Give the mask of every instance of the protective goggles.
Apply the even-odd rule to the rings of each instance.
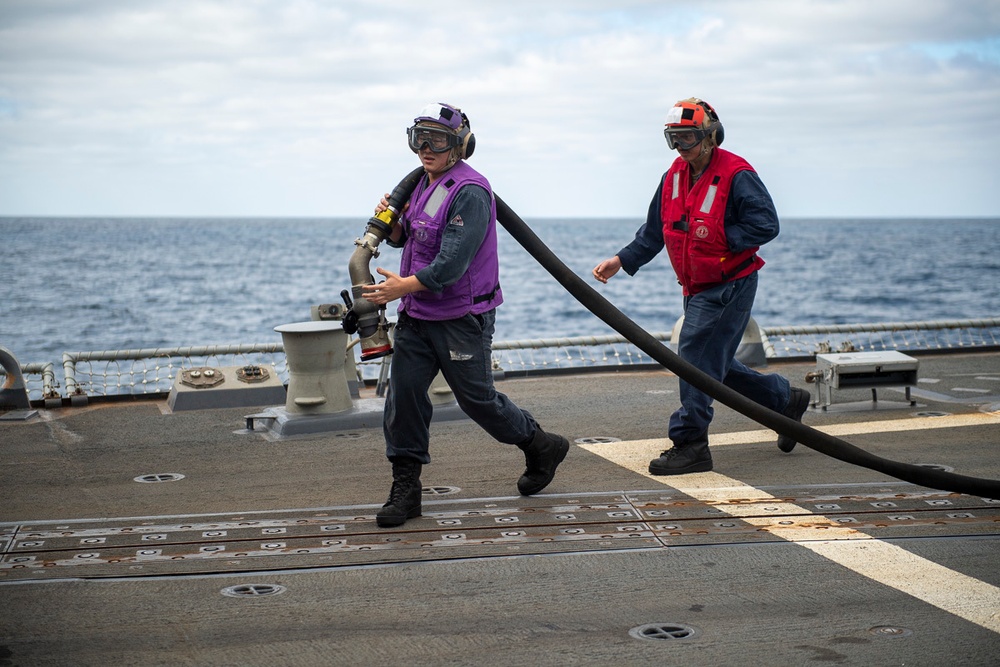
[[[423,126],[413,126],[407,129],[408,142],[412,151],[417,153],[426,145],[432,152],[443,153],[459,146],[461,142],[459,137],[447,130]]]
[[[666,127],[664,130],[664,135],[668,144],[671,149],[684,150],[689,150],[697,146],[708,136],[709,132],[702,129],[696,129],[689,127]]]

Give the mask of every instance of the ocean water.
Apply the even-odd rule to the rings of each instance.
[[[21,363],[60,362],[62,352],[161,347],[281,342],[275,326],[309,319],[311,305],[340,301],[340,290],[351,287],[347,266],[366,219],[198,219],[0,218],[3,257],[0,261],[0,344],[12,351]],[[754,317],[763,326],[1000,317],[1000,220],[921,219],[783,220],[779,237],[760,251],[767,264],[762,270]],[[527,219],[528,226],[571,268],[632,319],[651,332],[669,331],[681,313],[681,293],[664,252],[631,278],[622,272],[604,286],[590,278],[590,269],[631,240],[641,219]],[[500,228],[501,280],[506,302],[498,311],[496,341],[614,333],[608,326],[581,306],[504,231]],[[399,251],[383,245],[381,256],[370,265],[398,269]]]

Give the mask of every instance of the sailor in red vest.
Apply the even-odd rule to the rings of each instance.
[[[668,113],[664,133],[669,147],[679,153],[658,186],[644,223],[631,243],[593,269],[593,276],[604,284],[622,268],[631,276],[665,248],[683,291],[684,317],[677,346],[679,356],[715,379],[768,408],[800,421],[809,404],[809,392],[792,386],[781,375],[757,373],[734,357],[749,319],[757,288],[757,271],[765,264],[758,254],[759,247],[777,236],[780,223],[771,197],[751,165],[740,156],[720,148],[725,133],[716,111],[702,99],[690,98],[676,103]],[[651,475],[671,475],[709,471],[713,468],[707,432],[713,416],[712,397],[680,380],[680,407],[670,416],[668,436],[674,445],[648,464]],[[779,436],[778,447],[788,453],[797,443],[787,436]]]
[[[491,350],[496,308],[504,301],[499,283],[496,203],[488,180],[465,162],[476,146],[467,115],[460,109],[446,104],[427,104],[407,131],[409,147],[419,157],[425,172],[386,242],[403,250],[398,274],[378,267],[385,281],[364,287],[365,299],[380,306],[400,299],[391,370],[383,420],[387,457],[392,465],[393,482],[387,502],[375,517],[380,527],[398,526],[421,514],[421,467],[429,462],[429,429],[433,408],[427,392],[439,370],[454,393],[459,407],[497,441],[517,446],[524,454],[526,467],[516,484],[521,495],[535,495],[547,486],[570,448],[567,438],[545,432],[529,413],[494,388]],[[376,208],[376,214],[386,209],[388,194]]]

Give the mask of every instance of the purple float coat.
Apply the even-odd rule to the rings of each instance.
[[[466,185],[477,185],[492,193],[488,180],[462,160],[430,185],[424,180],[418,185],[410,199],[410,205],[402,220],[407,236],[400,263],[400,276],[405,277],[415,274],[433,261],[440,251],[443,236],[447,225],[463,225],[460,215],[449,219],[449,210],[459,190]],[[467,314],[479,314],[494,309],[503,302],[499,281],[496,226],[496,205],[491,193],[490,219],[484,240],[465,273],[455,282],[437,293],[427,290],[407,294],[402,299],[399,310],[416,319],[440,321],[457,318]]]

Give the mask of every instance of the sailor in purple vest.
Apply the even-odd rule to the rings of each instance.
[[[516,484],[521,495],[532,495],[547,487],[570,447],[567,438],[544,432],[532,416],[494,388],[491,347],[497,306],[502,303],[497,247],[496,206],[489,182],[464,161],[474,152],[475,142],[466,114],[454,106],[438,103],[425,106],[407,132],[409,148],[420,157],[425,173],[386,242],[403,250],[398,274],[378,268],[385,281],[364,287],[366,299],[379,306],[400,299],[389,383],[383,421],[387,457],[392,465],[393,482],[388,500],[376,516],[378,526],[397,526],[421,514],[421,467],[430,462],[428,433],[433,409],[427,390],[440,370],[462,410],[496,440],[522,449],[527,467]],[[376,208],[376,214],[386,209],[388,194]]]
[[[800,421],[809,404],[809,392],[792,386],[781,375],[757,373],[734,357],[747,325],[757,289],[757,272],[764,262],[757,254],[759,247],[777,236],[780,224],[771,197],[752,167],[742,158],[719,147],[725,134],[715,110],[703,100],[691,98],[677,102],[668,114],[664,132],[669,147],[680,153],[659,182],[645,222],[631,243],[593,269],[593,276],[604,284],[622,268],[631,276],[665,248],[683,291],[684,318],[677,344],[678,355],[705,373],[768,408]],[[707,430],[714,414],[711,396],[680,380],[680,407],[670,416],[668,434],[673,446],[648,464],[650,474],[673,475],[713,470]],[[784,434],[776,442],[781,450],[789,453],[797,442]]]

